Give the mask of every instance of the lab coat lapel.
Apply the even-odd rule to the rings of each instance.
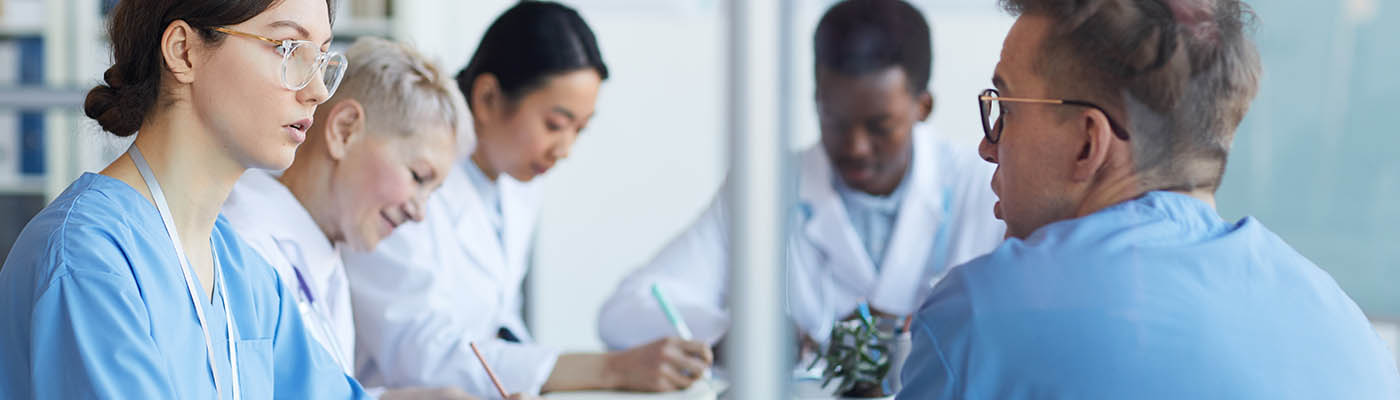
[[[440,189],[448,202],[461,205],[461,213],[456,219],[456,240],[466,254],[473,259],[480,268],[484,269],[487,274],[500,280],[506,268],[506,262],[500,241],[492,228],[486,209],[485,203],[470,182],[468,167],[463,163],[472,162],[467,158],[463,158],[450,178],[452,184],[450,192],[447,183]],[[503,207],[508,204],[503,196]],[[507,219],[506,227],[510,226]]]
[[[934,246],[941,222],[947,216],[943,215],[942,180],[930,148],[932,140],[927,133],[915,130],[913,140],[912,173],[906,178],[911,181],[903,183],[910,185],[900,206],[881,268],[876,288],[869,298],[871,306],[886,312],[901,315],[912,313],[920,301],[917,297],[926,275],[927,259],[932,256],[930,249]]]
[[[857,293],[866,293],[875,283],[874,266],[851,225],[843,205],[832,184],[832,167],[821,147],[817,146],[809,151],[803,158],[803,175],[799,190],[800,201],[810,207],[812,214],[803,228],[803,234],[822,254],[820,266],[803,266],[818,268],[812,275],[821,279],[833,278],[839,284]]]
[[[529,245],[535,222],[535,211],[533,194],[528,183],[517,181],[504,175],[498,180],[502,198],[503,232],[505,255],[504,261],[508,269],[512,285],[523,276],[529,250]]]
[[[274,174],[268,171],[255,169],[247,171],[240,180],[229,202],[239,209],[238,213],[245,213],[254,216],[256,220],[244,222],[256,227],[256,231],[268,235],[284,258],[287,266],[297,266],[307,280],[307,284],[314,293],[323,293],[326,289],[324,283],[329,281],[334,270],[325,266],[339,257],[333,245],[316,224],[309,212],[286,186],[279,182]],[[250,210],[266,210],[255,214]]]

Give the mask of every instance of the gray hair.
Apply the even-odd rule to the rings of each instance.
[[[467,118],[466,103],[453,78],[432,61],[407,44],[371,37],[364,37],[355,41],[345,52],[348,68],[338,90],[327,104],[354,98],[366,109],[366,124],[373,131],[407,135],[432,123],[443,123],[453,131],[460,149],[469,149],[474,140]]]
[[[1248,5],[1238,0],[1001,0],[1002,6],[1013,14],[1029,14],[1050,17],[1053,25],[1041,48],[1034,69],[1049,80],[1055,96],[1093,102],[1123,116],[1133,149],[1135,169],[1149,189],[1218,189],[1234,134],[1258,90],[1261,67],[1257,50],[1248,33],[1254,16]]]

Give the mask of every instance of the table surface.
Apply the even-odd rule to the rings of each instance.
[[[665,393],[645,393],[598,391],[561,392],[547,394],[541,397],[548,400],[596,400],[611,399],[634,400],[712,400],[725,399],[724,393],[729,387],[729,383],[721,379],[711,379],[700,382],[684,391]],[[820,380],[810,379],[797,379],[792,384],[791,388],[794,400],[831,400],[842,399],[833,394],[827,389],[822,389]],[[882,399],[892,399],[895,397],[891,396]]]

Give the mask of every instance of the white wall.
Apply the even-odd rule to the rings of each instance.
[[[596,116],[567,159],[544,179],[546,196],[530,282],[529,322],[540,342],[575,350],[602,349],[596,333],[596,318],[599,307],[627,272],[640,265],[701,212],[713,195],[723,177],[727,134],[723,129],[724,59],[718,7],[708,9],[596,10],[583,6],[580,10],[595,30],[612,75],[600,96]]]

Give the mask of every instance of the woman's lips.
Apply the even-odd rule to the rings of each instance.
[[[306,133],[309,129],[312,123],[312,119],[308,118],[305,118],[283,126],[284,130],[288,133],[290,139],[296,143],[299,144],[305,141],[306,137]]]
[[[383,221],[382,228],[382,235],[385,236],[389,235],[398,225],[390,218],[382,213],[380,215]]]
[[[304,142],[306,138],[306,134],[305,131],[296,128],[292,126],[284,126],[283,129],[287,134],[289,139],[296,144],[300,144]]]

